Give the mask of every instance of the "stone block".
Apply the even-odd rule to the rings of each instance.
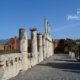
[[[75,53],[73,51],[71,54],[71,58],[75,58]]]
[[[0,65],[3,66],[4,64],[4,55],[0,55]]]

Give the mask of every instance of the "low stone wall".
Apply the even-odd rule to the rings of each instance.
[[[1,80],[6,80],[11,78],[15,76],[19,73],[20,70],[22,70],[22,62],[21,64],[22,54],[20,53],[14,53],[16,54],[11,53],[13,54],[8,54],[0,55],[0,75],[3,75],[1,76],[0,77]]]
[[[22,66],[22,53],[16,53],[12,54],[14,53],[10,54],[11,53],[8,54],[0,55],[0,80],[7,80],[11,78],[16,76],[16,74],[17,76],[20,71],[21,69],[22,71],[23,66],[22,68],[23,64]],[[28,61],[26,63],[28,64],[27,68],[29,69],[39,63],[43,61],[44,59],[43,60],[44,55],[43,57],[38,51],[37,55],[38,53],[37,58],[38,59],[36,59],[34,54],[32,53],[28,53],[27,57]],[[51,55],[50,54],[50,56],[51,56]],[[46,55],[46,57],[47,57],[47,56]],[[37,62],[37,63],[36,64],[36,62]]]

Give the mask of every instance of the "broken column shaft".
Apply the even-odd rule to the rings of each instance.
[[[31,29],[30,28],[31,34],[31,52],[34,57],[35,61],[34,59],[34,63],[32,63],[32,67],[33,66],[38,63],[38,59],[37,46],[37,29],[35,28]]]
[[[27,53],[27,37],[26,30],[24,29],[19,29],[19,46],[20,46],[19,50],[22,54],[22,61],[23,71],[24,71],[28,70],[28,66]]]
[[[39,62],[43,61],[43,53],[42,42],[42,34],[38,33],[38,37],[39,45],[39,58],[40,56]]]

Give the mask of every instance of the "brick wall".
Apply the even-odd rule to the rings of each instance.
[[[13,37],[15,38],[10,38],[10,40],[6,43],[5,48],[5,50],[15,50],[19,49],[19,38],[17,37]]]
[[[63,52],[67,53],[68,51],[68,46],[66,40],[62,39],[58,39],[54,40],[54,52],[57,53]]]
[[[19,38],[17,37],[13,37],[15,38],[10,38],[10,39],[5,46],[5,50],[19,50]],[[31,49],[31,40],[29,38],[28,43],[28,50],[30,53]]]

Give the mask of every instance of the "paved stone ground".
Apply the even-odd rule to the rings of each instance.
[[[74,59],[71,59],[67,56],[69,55],[63,54],[54,54],[53,56],[48,59],[45,60],[39,64],[35,66],[29,70],[24,73],[23,75],[21,74],[20,74],[17,76],[9,80],[80,80],[80,62],[78,62]]]

